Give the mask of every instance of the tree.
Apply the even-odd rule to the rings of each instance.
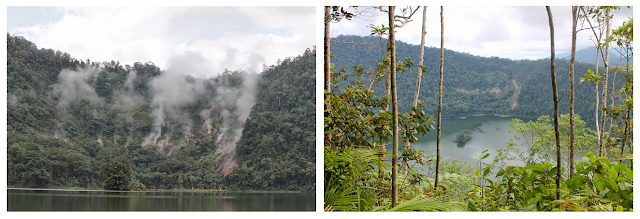
[[[132,178],[131,171],[131,166],[127,159],[121,157],[117,157],[115,161],[108,162],[103,165],[100,171],[102,175],[104,184],[103,183],[103,188],[109,190],[115,190],[126,191],[130,190]]]
[[[396,81],[396,73],[395,38],[395,30],[394,17],[395,6],[389,6],[389,14],[388,12],[389,20],[389,42],[388,42],[390,50],[390,64],[392,103],[392,118],[393,122],[392,131],[393,138],[392,143],[393,143],[392,166],[392,207],[395,207],[397,205],[398,197],[398,184],[397,180],[398,174],[398,169],[397,165],[398,161],[398,115],[397,104]]]
[[[604,47],[605,51],[604,60],[604,79],[602,99],[603,106],[606,107],[607,105],[607,87],[608,83],[609,61],[609,43],[605,43]],[[605,156],[605,142],[603,142],[604,135],[605,121],[606,113],[603,109],[602,116],[600,126],[600,148],[598,156]],[[613,16],[613,11],[610,16],[610,11],[607,7],[605,14],[604,24],[606,28],[605,33],[605,39],[609,39],[610,32],[611,16]],[[615,11],[615,8],[611,9]]]
[[[572,42],[570,64],[570,104],[569,108],[570,118],[570,138],[569,143],[570,141],[569,149],[570,147],[569,154],[569,177],[572,178],[574,171],[574,148],[575,128],[574,109],[575,95],[574,80],[575,82],[574,75],[574,67],[575,57],[577,28],[578,12],[578,6],[572,6]]]
[[[626,160],[632,160],[632,157],[624,155],[626,142],[630,144],[628,153],[632,155],[632,133],[631,131],[633,126],[631,114],[633,107],[633,69],[629,63],[629,59],[633,58],[633,19],[631,16],[629,20],[624,22],[622,26],[612,30],[612,36],[606,40],[607,43],[612,42],[620,48],[615,49],[621,54],[623,65],[610,69],[616,74],[620,74],[624,77],[625,82],[619,90],[613,89],[611,97],[615,97],[620,101],[620,105],[611,104],[604,109],[609,117],[613,119],[615,118],[616,124],[610,124],[614,131],[610,137],[614,144],[620,143],[620,155],[616,156],[615,154],[609,155],[622,163]],[[610,149],[617,149],[614,146]],[[632,168],[632,161],[629,166]]]
[[[325,95],[324,99],[326,100],[327,99],[327,95],[326,93],[330,92],[330,33],[331,13],[330,15],[331,10],[330,6],[325,6],[325,12],[324,23],[325,27],[324,38],[324,89]],[[325,110],[329,107],[326,103],[325,105]]]
[[[437,128],[437,144],[436,163],[435,178],[434,187],[437,188],[439,187],[439,180],[440,158],[440,153],[441,131],[442,104],[443,90],[443,72],[444,60],[443,56],[444,52],[444,29],[443,6],[441,6],[441,40],[440,63],[440,72],[439,95],[438,111]]]
[[[524,122],[519,119],[514,119],[509,125],[509,133],[513,133],[513,137],[507,142],[507,146],[498,150],[493,162],[495,167],[505,167],[504,161],[509,160],[514,160],[521,161],[523,166],[535,165],[537,163],[544,161],[552,162],[556,159],[555,148],[555,134],[550,115],[540,116],[536,121]],[[580,146],[575,148],[575,152],[579,154],[585,154],[590,151],[596,152],[597,148],[596,136],[594,131],[585,127],[586,122],[580,119],[579,115],[575,115],[575,133],[575,144]],[[562,154],[567,155],[561,158],[563,165],[569,166],[568,145],[570,124],[568,114],[560,115],[560,124]]]
[[[554,35],[553,16],[550,7],[546,5],[546,8],[549,20],[551,48],[551,75],[553,95],[554,107],[554,123],[556,143],[556,149],[557,153],[556,156],[557,162],[556,169],[557,167],[556,184],[556,199],[560,199],[561,167],[561,150],[560,145],[559,126],[558,103],[558,98],[556,81],[555,68],[555,58]]]
[[[393,28],[399,28],[403,27],[406,23],[410,22],[411,17],[415,14],[420,7],[419,5],[414,11],[410,5],[407,12],[407,8],[402,9],[403,14],[401,15],[395,15],[395,13],[394,12],[393,23],[389,23],[395,27]],[[385,95],[390,95],[391,83],[391,67],[389,66],[388,65],[386,73],[385,90]],[[391,54],[391,49],[388,42],[388,44],[386,54],[384,58],[385,60],[391,57],[392,53]],[[381,6],[377,8],[383,12],[389,13],[390,9],[388,10],[383,9]],[[384,33],[384,24],[381,29]],[[395,22],[400,22],[400,24],[395,24]],[[387,110],[386,107],[385,110]],[[407,14],[408,11],[408,16]]]
[[[426,30],[427,8],[427,6],[424,6],[423,11],[423,19],[422,24],[421,39],[420,52],[418,66],[418,73],[416,81],[416,88],[414,96],[413,105],[413,107],[416,107],[417,105],[420,88],[420,84],[422,77],[423,71],[423,67],[424,53],[424,49]]]
[[[595,85],[596,96],[595,119],[595,125],[598,139],[598,143],[600,146],[601,138],[599,125],[599,109],[600,111],[599,102],[600,98],[599,91],[600,80],[599,69],[599,64],[600,56],[602,53],[602,49],[600,45],[603,33],[603,29],[598,27],[602,26],[599,24],[597,28],[591,23],[591,19],[596,19],[596,22],[601,23],[599,12],[593,8],[589,8],[587,12],[584,6],[579,7],[583,13],[582,17],[586,20],[590,27],[593,33],[596,40],[592,40],[596,47],[596,53],[595,74],[591,71],[587,71],[585,74],[585,78],[580,80],[581,82],[586,81],[594,82],[596,86]],[[596,28],[600,32],[596,33]]]
[[[27,161],[24,170],[21,174],[22,179],[26,181],[30,187],[36,188],[40,188],[45,187],[51,182],[51,171],[47,170],[47,161],[41,153],[40,147],[34,144],[30,144],[32,145],[27,146],[27,150],[24,154]]]

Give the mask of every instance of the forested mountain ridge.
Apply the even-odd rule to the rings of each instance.
[[[576,51],[575,58],[577,62],[583,62],[593,64],[595,64],[596,56],[596,47],[592,46],[587,48]],[[620,60],[619,52],[614,48],[610,48],[609,51],[610,56],[609,58],[611,65],[615,66],[618,65],[618,62],[624,63],[624,60]],[[570,60],[570,52],[567,52],[556,55],[556,57],[563,59]],[[599,60],[600,58],[599,64],[603,66],[602,55],[599,55]],[[629,59],[629,65],[633,65],[633,59]]]
[[[515,115],[535,117],[552,114],[553,110],[550,73],[548,59],[532,60],[511,60],[506,58],[478,56],[444,49],[444,79],[443,114],[444,118],[456,118],[482,114]],[[369,71],[375,70],[375,65],[381,58],[383,50],[386,46],[386,40],[371,36],[341,35],[332,39],[332,50],[336,50],[335,57],[331,60],[336,69],[343,68],[351,73],[354,65],[359,64]],[[422,79],[419,100],[424,100],[427,107],[426,114],[435,115],[437,111],[438,95],[440,48],[426,47],[424,64],[428,68]],[[593,130],[595,117],[595,85],[591,83],[581,83],[576,78],[576,112]],[[417,64],[405,72],[397,75],[398,101],[399,112],[409,112],[415,89]],[[569,104],[569,60],[557,59],[556,68],[560,99],[560,112],[568,112]],[[417,63],[419,53],[419,46],[397,41],[396,46],[398,62],[405,62],[405,57],[410,57],[413,62]],[[575,67],[578,78],[590,69],[595,70],[595,65],[584,63],[576,63]],[[379,83],[372,88],[379,96],[384,93],[384,83]],[[619,83],[623,83],[622,77],[618,77]]]
[[[74,187],[97,188],[102,187],[103,181],[100,171],[102,165],[118,160],[131,165],[131,189],[158,188],[232,188],[236,182],[226,177],[237,163],[244,163],[246,159],[236,156],[236,143],[242,141],[243,125],[253,112],[256,98],[272,98],[260,94],[265,84],[277,83],[270,79],[263,79],[261,75],[237,71],[226,71],[213,78],[194,78],[182,72],[161,69],[150,62],[123,66],[115,61],[99,63],[75,59],[66,53],[49,49],[38,49],[36,45],[22,37],[7,35],[7,87],[8,113],[7,136],[8,186],[48,187]],[[287,71],[283,63],[268,67],[269,71]],[[270,185],[261,189],[268,190],[289,188]],[[303,57],[313,56],[308,50]],[[294,80],[300,75],[290,74]],[[277,156],[274,160],[285,159]]]

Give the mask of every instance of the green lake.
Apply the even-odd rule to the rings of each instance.
[[[506,147],[506,142],[512,138],[513,134],[509,133],[509,124],[514,118],[518,118],[525,122],[535,120],[532,118],[514,117],[478,116],[473,117],[466,117],[466,119],[452,119],[442,120],[441,141],[441,155],[443,159],[455,159],[460,158],[473,164],[477,163],[478,159],[476,152],[482,152],[483,148],[488,149],[491,156],[486,158],[486,162],[491,162],[498,149],[502,147]],[[411,146],[423,150],[427,153],[436,153],[436,145],[437,125],[434,121],[434,130],[419,138],[419,143],[412,143]],[[456,143],[455,140],[457,135],[463,132],[471,136],[471,139],[464,143]],[[509,165],[523,165],[523,162],[514,161],[506,163]],[[483,130],[479,132],[478,128]]]
[[[14,211],[315,211],[315,193],[258,193],[224,192],[220,193],[210,192],[123,192],[92,190],[45,190],[23,189],[7,189],[7,211]]]

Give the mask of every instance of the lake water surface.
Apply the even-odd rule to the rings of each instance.
[[[477,163],[478,159],[476,155],[476,151],[481,152],[483,148],[488,149],[491,156],[485,159],[486,162],[491,162],[498,149],[502,147],[506,147],[506,142],[512,138],[513,134],[509,133],[509,123],[515,118],[528,122],[534,120],[533,118],[517,117],[475,116],[477,117],[468,117],[465,119],[454,119],[442,120],[441,141],[441,155],[443,159],[454,159],[461,158],[473,164]],[[437,125],[434,121],[434,129],[423,137],[419,137],[419,142],[410,144],[415,148],[424,150],[428,153],[436,153],[436,145]],[[457,135],[462,132],[473,137],[465,143],[456,143],[455,140]],[[514,161],[506,163],[509,165],[523,165],[523,162]],[[483,130],[479,132],[478,128]]]
[[[315,211],[315,193],[252,193],[230,192],[223,193],[207,192],[120,192],[93,190],[43,190],[21,189],[7,189],[7,211],[14,211]]]

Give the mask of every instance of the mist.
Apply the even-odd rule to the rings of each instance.
[[[118,112],[118,116],[129,124],[134,121],[133,114],[135,108],[148,103],[152,111],[149,115],[153,122],[149,131],[145,136],[137,136],[142,147],[159,146],[159,151],[168,156],[182,147],[190,145],[190,139],[198,128],[203,132],[214,137],[217,148],[215,154],[223,159],[227,166],[235,162],[235,147],[242,134],[243,126],[250,113],[255,101],[260,75],[256,73],[257,63],[264,62],[264,57],[257,53],[249,54],[250,60],[238,60],[238,50],[230,48],[223,62],[231,66],[247,65],[247,71],[240,69],[232,71],[214,72],[221,66],[214,66],[199,52],[188,51],[172,56],[169,61],[167,69],[148,81],[148,96],[136,91],[134,83],[140,74],[134,70],[127,71],[124,83],[112,88],[111,99],[108,100],[98,95],[95,89],[95,81],[104,69],[98,65],[61,70],[57,83],[52,86],[52,96],[58,99],[59,128],[64,137],[62,129],[68,115],[68,109],[73,101],[84,99],[92,105],[94,119],[99,117],[96,108],[107,107]],[[194,121],[192,115],[186,109],[195,106],[199,107],[197,114],[201,121]],[[117,144],[115,139],[125,137],[127,146],[132,139],[133,130],[129,129],[129,136],[114,136],[114,144]],[[13,98],[9,98],[13,104],[18,101]],[[100,136],[95,136],[101,144]]]

